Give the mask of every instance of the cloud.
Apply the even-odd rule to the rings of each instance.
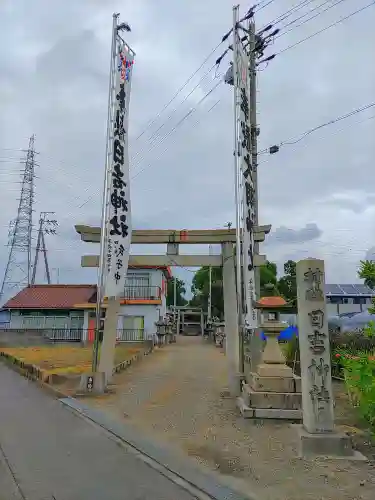
[[[0,7],[0,42],[5,49],[0,54],[0,187],[2,206],[0,217],[0,280],[7,261],[7,224],[17,213],[23,152],[32,133],[36,134],[37,163],[35,186],[34,225],[40,211],[55,211],[59,224],[59,235],[48,238],[50,266],[59,270],[60,282],[95,281],[96,271],[79,268],[81,254],[98,253],[98,246],[81,243],[74,230],[75,223],[99,223],[105,151],[110,34],[113,11],[122,12],[121,18],[131,24],[132,32],[126,37],[136,53],[130,108],[129,136],[132,161],[131,198],[135,226],[147,228],[220,228],[229,221],[235,222],[233,179],[233,93],[231,87],[221,83],[186,119],[181,120],[220,79],[216,77],[227,70],[230,55],[224,60],[217,73],[209,70],[227,45],[219,47],[166,110],[161,111],[222,38],[232,24],[232,1],[194,0],[184,3],[171,0],[110,0],[54,1],[53,11],[49,0],[19,1],[19,9],[14,9],[11,0],[5,0]],[[373,108],[337,124],[321,129],[295,144],[284,144],[276,155],[261,154],[259,158],[259,222],[276,227],[262,248],[270,259],[282,264],[287,258],[313,255],[324,258],[330,282],[353,282],[359,260],[374,243],[374,216],[373,159],[375,155]],[[267,55],[279,53],[258,76],[259,151],[281,142],[298,139],[304,131],[374,100],[375,67],[368,64],[368,48],[374,45],[375,6],[290,50],[282,50],[356,10],[353,2],[343,2],[298,28],[295,22],[267,51]],[[274,2],[256,14],[257,27],[262,27],[288,10],[295,1]],[[311,6],[306,6],[281,23],[279,27],[308,12]]]
[[[271,233],[266,239],[267,244],[298,244],[302,243],[309,242],[320,237],[324,232],[314,223],[308,223],[305,227],[298,229],[294,229],[283,226],[279,227],[271,232]]]
[[[367,193],[363,191],[355,191],[352,190],[344,192],[338,193],[334,193],[325,199],[322,200],[321,203],[334,206],[341,210],[354,212],[356,214],[361,214],[375,206],[375,192]]]
[[[368,260],[375,261],[375,246],[372,246],[367,252],[365,256],[365,260]]]

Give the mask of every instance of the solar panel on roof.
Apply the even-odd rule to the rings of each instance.
[[[369,296],[375,296],[375,290],[370,289],[369,287],[363,284],[325,284],[325,295],[333,295],[344,296],[342,295],[358,296],[362,295]]]
[[[337,295],[342,295],[343,292],[340,289],[337,284],[326,284],[325,287],[325,292],[326,294]]]
[[[355,288],[358,292],[358,294],[365,295],[375,295],[375,291],[372,290],[367,286],[363,284],[355,284],[354,286]]]
[[[355,288],[352,284],[339,284],[339,286],[345,293],[346,294],[353,295],[357,295],[358,293]]]

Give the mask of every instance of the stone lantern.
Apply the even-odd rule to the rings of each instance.
[[[156,334],[157,336],[158,342],[158,346],[160,346],[164,344],[165,342],[165,338],[167,333],[166,328],[166,323],[160,317],[159,319],[156,323],[155,321],[155,325],[157,328]]]
[[[285,359],[278,341],[278,336],[285,326],[280,320],[280,312],[287,307],[286,301],[281,297],[262,297],[254,306],[261,310],[263,318],[260,328],[268,339],[260,362],[255,371],[250,373],[242,387],[242,392],[237,403],[244,418],[259,418],[282,419],[300,420],[302,416],[302,407],[301,379],[293,374],[292,369],[286,365]]]
[[[261,362],[257,370],[258,376],[285,377],[292,377],[293,373],[292,369],[286,365],[285,358],[279,344],[278,339],[280,332],[286,327],[280,320],[280,313],[287,305],[286,301],[281,297],[262,297],[254,306],[262,311],[263,320],[260,326],[267,339],[266,345],[262,355]]]

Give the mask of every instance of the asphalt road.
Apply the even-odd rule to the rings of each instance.
[[[105,431],[84,420],[67,409],[57,400],[46,394],[33,383],[23,378],[0,363],[0,500],[26,499],[31,500],[104,500],[193,500],[193,496],[157,472],[131,453],[125,450],[109,437]],[[14,482],[19,484],[19,488],[15,487]],[[18,490],[18,496],[13,492]]]

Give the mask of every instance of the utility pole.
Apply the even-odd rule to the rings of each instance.
[[[25,166],[22,177],[22,183],[17,216],[15,220],[10,226],[9,239],[9,244],[10,248],[9,255],[0,292],[0,304],[2,304],[5,295],[14,290],[18,292],[30,284],[31,278],[31,261],[32,239],[32,232],[33,224],[32,220],[34,196],[35,164],[35,152],[34,147],[35,137],[33,134],[30,139],[25,162]]]
[[[207,323],[210,324],[211,323],[212,309],[212,267],[210,264],[209,269],[209,285],[208,304],[207,319]],[[212,245],[209,245],[209,254],[211,257],[212,253]]]
[[[257,69],[256,61],[257,57],[256,46],[256,31],[254,18],[252,17],[249,22],[249,76],[250,114],[251,146],[251,152],[253,172],[254,199],[254,222],[257,227],[259,225],[258,208],[258,162],[257,139],[259,134],[259,130],[257,124]],[[251,336],[250,342],[252,371],[255,371],[256,366],[259,364],[262,351],[262,340],[259,331],[255,331]],[[256,266],[254,271],[255,285],[255,295],[257,302],[260,298],[260,268]],[[254,254],[259,256],[259,242],[254,241]],[[261,312],[257,309],[257,323],[258,329],[261,321]]]
[[[48,217],[54,214],[56,212],[41,212],[40,214],[38,235],[32,275],[31,284],[34,285],[35,283],[37,266],[39,257],[39,253],[43,253],[44,262],[45,268],[45,272],[48,284],[51,284],[51,279],[49,266],[48,261],[47,253],[47,249],[44,234],[56,234],[56,228],[58,224],[56,219],[49,219]]]

